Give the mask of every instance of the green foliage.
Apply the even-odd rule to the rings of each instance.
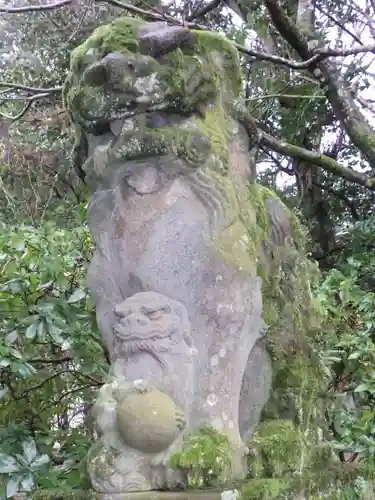
[[[375,458],[375,421],[374,410],[375,384],[374,380],[375,350],[374,340],[375,328],[375,292],[368,289],[368,273],[375,272],[375,258],[372,252],[365,251],[361,254],[357,253],[343,261],[339,269],[333,269],[326,273],[317,292],[331,330],[321,337],[319,344],[326,369],[331,378],[330,391],[330,422],[338,450],[351,450]]]
[[[19,488],[26,492],[30,492],[33,488],[34,484],[34,478],[36,474],[40,474],[45,469],[45,465],[49,464],[50,460],[49,456],[46,454],[38,455],[35,440],[22,441],[22,454],[9,455],[0,453],[0,474],[9,474],[9,479],[6,488],[6,494],[7,498],[11,497],[19,491]]]
[[[305,452],[305,445],[302,433],[295,427],[291,421],[274,419],[262,422],[258,427],[253,437],[251,444],[250,472],[253,478],[260,478],[264,477],[273,478],[287,477],[299,469],[303,460],[303,456]]]
[[[92,437],[86,424],[87,410],[93,399],[95,388],[101,386],[107,367],[96,324],[93,304],[87,293],[86,278],[86,265],[91,255],[91,239],[85,223],[71,229],[61,229],[51,220],[38,227],[20,224],[16,227],[4,225],[0,238],[0,310],[2,320],[0,324],[0,395],[2,406],[0,418],[0,445],[1,461],[0,474],[6,474],[8,496],[18,488],[27,491],[35,485],[47,487],[79,486],[86,482],[82,461],[86,454]]]
[[[214,429],[209,427],[204,427],[190,434],[184,443],[182,451],[174,454],[170,460],[170,466],[184,468],[188,473],[189,486],[211,486],[220,481],[231,466],[231,451],[228,438]]]
[[[265,479],[254,479],[245,484],[241,489],[242,499],[245,500],[268,500],[284,498],[283,493],[288,487],[288,482],[286,479],[284,480],[272,478]]]

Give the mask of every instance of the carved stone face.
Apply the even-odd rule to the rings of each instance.
[[[142,292],[134,295],[115,308],[116,315],[120,318],[119,323],[113,327],[121,351],[127,353],[133,352],[137,350],[150,350],[157,349],[158,341],[163,341],[163,339],[168,339],[175,343],[181,340],[186,340],[189,326],[186,312],[184,306],[176,302],[161,294],[153,292]]]
[[[167,88],[161,77],[164,71],[160,64],[152,58],[144,55],[129,52],[124,54],[114,52],[107,55],[102,59],[91,64],[84,71],[80,79],[80,86],[82,90],[72,102],[80,116],[81,121],[86,128],[97,127],[101,122],[114,120],[122,118],[129,118],[144,111],[162,108]]]

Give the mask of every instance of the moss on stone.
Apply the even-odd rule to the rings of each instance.
[[[286,440],[292,442],[291,452],[302,451],[300,438],[303,433],[309,435],[311,424],[316,415],[316,408],[322,377],[318,360],[314,359],[309,340],[310,330],[319,324],[319,317],[308,285],[315,272],[305,253],[305,234],[297,219],[273,192],[257,184],[246,187],[237,185],[231,174],[229,159],[229,142],[233,134],[234,121],[231,117],[228,104],[241,93],[242,86],[241,73],[236,48],[222,36],[202,31],[194,31],[194,41],[185,44],[158,60],[152,59],[148,70],[156,73],[162,91],[160,99],[167,104],[169,112],[192,114],[197,133],[209,139],[212,155],[205,159],[193,148],[195,129],[176,130],[171,127],[150,130],[144,127],[131,133],[131,141],[124,142],[125,136],[120,138],[110,154],[114,155],[111,161],[122,163],[132,156],[171,153],[185,160],[203,191],[207,192],[214,217],[224,215],[225,228],[213,244],[224,259],[230,262],[234,267],[262,277],[263,317],[269,328],[267,340],[274,367],[274,381],[271,399],[264,412],[264,417],[277,419],[258,429],[257,435],[262,441],[262,458],[267,457],[268,470],[261,461],[258,476],[279,474],[283,466],[286,471],[295,470],[298,461],[296,455],[290,462],[283,460],[276,465],[277,445],[288,446]],[[98,28],[88,40],[73,52],[71,64],[71,72],[64,90],[65,102],[76,122],[82,123],[82,114],[88,110],[99,117],[94,126],[119,117],[127,104],[108,85],[108,89],[91,86],[81,78],[87,67],[112,51],[139,55],[139,28],[143,21],[130,18],[121,18],[108,25]],[[189,463],[194,476],[203,456],[211,456],[203,449],[209,439],[201,434],[202,444],[192,438],[197,447],[185,448],[174,460],[178,463]],[[298,426],[285,429],[285,417]]]
[[[141,19],[126,17],[120,17],[112,22],[97,28],[84,43],[79,46],[72,52],[70,62],[70,70],[75,73],[83,71],[85,67],[103,57],[111,52],[138,52],[139,42],[139,28],[145,22]]]
[[[248,482],[242,486],[241,491],[241,500],[267,500],[278,499],[282,498],[282,494],[288,489],[288,483],[287,479],[267,478],[269,479],[255,479]]]
[[[224,163],[227,169],[229,166],[229,142],[231,138],[234,124],[232,119],[225,112],[221,105],[215,105],[206,109],[204,119],[198,116],[196,120],[197,125],[202,134],[209,137],[213,151]]]
[[[241,72],[237,52],[232,43],[223,36],[203,31],[193,30],[194,42],[183,45],[168,54],[165,58],[160,60],[162,68],[169,67],[162,76],[174,94],[176,108],[187,106],[189,94],[194,94],[194,102],[199,101],[199,95],[204,100],[214,99],[219,90],[225,88],[226,92],[238,96],[242,87]],[[112,52],[139,54],[139,27],[146,22],[135,18],[122,17],[109,24],[97,28],[87,40],[72,52],[70,69],[72,73],[78,76],[90,65],[101,60],[105,56]],[[67,103],[71,100],[68,96]]]
[[[292,474],[300,469],[301,459],[305,445],[303,436],[290,420],[280,420],[276,419],[262,422],[258,427],[250,444],[251,449],[250,468],[250,472],[253,478],[270,477],[281,477]]]
[[[234,45],[226,38],[222,35],[213,32],[192,30],[196,37],[196,46],[195,50],[201,55],[212,58],[216,58],[214,66],[216,67],[215,74],[216,78],[226,86],[230,85],[233,95],[237,96],[241,93],[243,86],[238,52]],[[219,72],[220,66],[223,71]]]
[[[169,461],[169,465],[174,468],[180,467],[188,473],[189,487],[211,486],[220,481],[223,476],[227,473],[231,466],[232,458],[232,451],[227,436],[210,427],[203,427],[193,431],[185,440],[181,451],[174,454]]]

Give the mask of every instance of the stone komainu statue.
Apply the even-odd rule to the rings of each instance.
[[[113,379],[101,391],[96,408],[98,423],[103,435],[101,448],[91,459],[91,476],[95,488],[105,496],[118,492],[147,490],[185,483],[184,471],[172,471],[167,464],[171,454],[181,448],[184,437],[201,426],[211,426],[227,435],[233,451],[231,477],[241,477],[245,472],[245,441],[253,432],[270,389],[271,365],[261,340],[265,327],[262,317],[262,294],[253,233],[257,218],[247,186],[252,177],[248,153],[249,139],[236,117],[242,86],[238,55],[231,43],[219,35],[125,17],[96,30],[88,40],[72,53],[70,71],[64,90],[65,104],[76,130],[74,161],[79,174],[93,191],[88,211],[89,224],[96,250],[89,270],[89,284],[97,309],[97,317],[103,341],[110,353]],[[272,197],[267,200],[271,223],[269,237],[278,246],[291,234],[289,219],[280,202]]]

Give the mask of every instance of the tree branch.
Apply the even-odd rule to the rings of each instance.
[[[210,12],[217,8],[221,4],[222,0],[211,0],[211,1],[195,12],[194,12],[189,16],[187,17],[187,21],[190,21],[203,17]]]
[[[290,60],[280,56],[276,56],[271,54],[252,50],[253,49],[248,49],[241,45],[236,43],[232,43],[237,49],[240,52],[256,58],[257,60],[261,60],[271,62],[278,65],[283,65],[288,67],[292,69],[305,69],[318,60],[323,56],[320,54],[315,54],[310,58],[306,60],[300,61],[296,61]]]
[[[75,393],[80,392],[87,389],[91,389],[93,388],[93,384],[88,384],[71,390],[69,390],[64,393],[56,400],[55,399],[51,405],[51,406],[55,406],[59,403],[65,398]],[[103,385],[105,384],[100,384]]]
[[[314,50],[314,54],[320,54],[326,58],[331,57],[346,57],[352,55],[356,55],[362,53],[371,52],[375,52],[375,44],[363,45],[362,45],[348,49],[344,49],[340,50],[327,48],[328,49],[318,49]]]
[[[354,39],[355,41],[361,45],[363,45],[359,37],[356,36],[356,34],[349,30],[344,24],[340,22],[335,18],[323,9],[318,5],[316,5],[316,9],[318,10],[336,25]]]
[[[268,147],[272,150],[281,154],[306,161],[310,164],[320,166],[325,170],[333,174],[372,190],[375,190],[375,177],[371,177],[346,167],[335,160],[316,151],[312,151],[290,143],[280,140],[280,141],[264,131],[259,131],[260,143]]]
[[[267,8],[274,25],[281,35],[296,51],[298,53],[302,60],[306,60],[311,57],[311,53],[308,48],[307,38],[303,35],[296,25],[287,15],[281,7],[278,0],[264,0],[264,3]]]
[[[354,203],[348,197],[342,193],[330,187],[314,181],[311,182],[320,189],[329,193],[341,200],[346,204],[350,211],[354,220],[359,221],[360,219]]]
[[[53,364],[58,364],[73,361],[74,359],[73,357],[69,356],[65,356],[65,357],[54,359],[53,359],[33,358],[26,361],[29,363],[34,363]]]
[[[336,115],[347,134],[351,140],[371,166],[375,171],[375,131],[369,124],[358,108],[349,89],[343,80],[341,73],[335,65],[326,61],[319,60],[308,67],[311,73],[316,77],[320,77],[322,83],[326,85],[326,95]],[[308,48],[307,40],[295,24],[286,14],[279,4],[278,0],[263,0],[268,10],[273,23],[282,36],[297,52],[302,59],[309,59],[311,53]],[[325,55],[335,53],[335,51],[330,50],[322,51]],[[362,178],[362,185],[366,185],[369,179],[365,176],[367,180]],[[349,51],[336,51],[341,53],[348,54]],[[354,48],[355,53],[359,53],[359,48]],[[355,173],[357,176],[362,174]],[[369,49],[368,45],[365,49]]]
[[[33,5],[18,7],[0,7],[0,13],[24,13],[42,11],[52,10],[71,4],[73,0],[61,0],[55,3],[40,5]]]
[[[11,89],[19,90],[23,90],[28,92],[39,93],[48,93],[48,94],[61,92],[63,90],[63,86],[54,87],[50,88],[41,88],[28,86],[20,84],[13,83],[7,82],[0,82],[0,88],[3,87],[10,87],[5,91],[1,93],[6,93],[10,91],[11,91]]]
[[[257,144],[262,147],[267,147],[271,150],[289,157],[296,158],[307,162],[312,165],[316,165],[333,174],[367,188],[371,190],[375,190],[375,176],[371,177],[346,167],[335,160],[317,151],[312,151],[276,138],[261,128],[260,124],[257,123],[247,110],[243,110],[237,118],[244,126],[253,145]]]

